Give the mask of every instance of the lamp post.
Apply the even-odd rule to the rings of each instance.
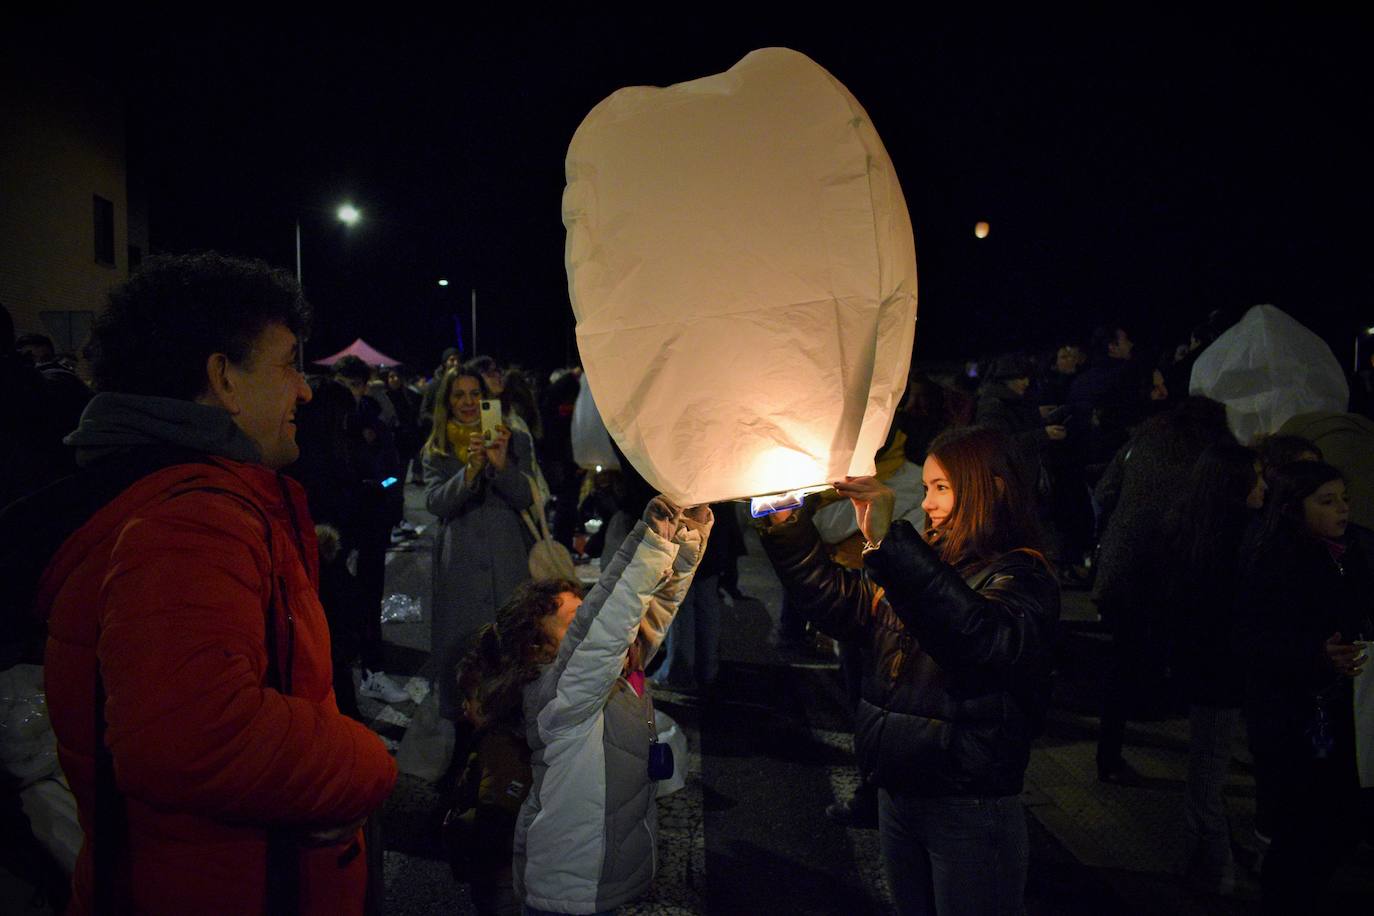
[[[345,203],[338,208],[335,215],[339,221],[350,227],[354,226],[361,218],[361,212],[352,203]],[[301,238],[301,224],[298,216],[295,222],[296,274],[298,285],[303,285],[302,273]]]
[[[1360,328],[1355,335],[1354,351],[1354,363],[1352,371],[1357,374],[1360,370],[1359,354],[1361,343],[1365,337],[1374,336],[1374,326],[1368,327]]]
[[[460,349],[469,357],[476,354],[477,325],[476,302],[476,291],[474,288],[471,292],[471,317],[472,339],[472,350],[465,348],[461,327],[461,320],[459,315],[456,311],[451,313],[454,322],[455,332]],[[447,278],[439,278],[436,282],[439,287],[447,289],[452,285]]]

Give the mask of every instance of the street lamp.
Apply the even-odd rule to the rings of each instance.
[[[1360,370],[1359,353],[1361,343],[1364,338],[1370,336],[1374,336],[1374,326],[1358,329],[1355,337],[1354,354],[1354,361],[1353,372],[1357,374]]]
[[[356,224],[361,218],[361,211],[350,203],[345,203],[339,207],[335,214],[338,220],[350,227]],[[298,285],[302,285],[301,226],[299,216],[295,222],[296,262],[296,272]]]
[[[449,284],[449,280],[442,278],[437,281],[437,285],[441,287],[447,287]]]

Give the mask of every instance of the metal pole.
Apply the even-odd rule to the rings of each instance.
[[[475,288],[471,291],[471,313],[472,335],[472,344],[473,350],[469,358],[478,354],[477,343],[477,292]]]
[[[295,223],[296,268],[298,286],[302,285],[301,256],[301,232],[299,218]]]

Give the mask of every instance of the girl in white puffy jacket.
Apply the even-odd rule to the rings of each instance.
[[[645,894],[653,877],[656,863],[656,781],[672,774],[664,769],[665,745],[658,744],[652,701],[645,689],[643,669],[660,644],[700,562],[713,519],[706,505],[683,510],[661,496],[654,498],[582,604],[564,636],[556,658],[525,690],[524,709],[534,783],[517,821],[514,849],[515,888],[528,913],[592,914],[612,910]]]

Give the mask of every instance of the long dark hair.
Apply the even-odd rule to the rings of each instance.
[[[501,399],[504,411],[518,414],[530,429],[531,435],[536,441],[543,439],[542,423],[537,401],[526,373],[517,368],[511,368],[504,373]]]
[[[1260,458],[1266,479],[1272,485],[1274,475],[1277,469],[1294,461],[1312,459],[1303,459],[1303,455],[1310,454],[1318,461],[1325,460],[1320,450],[1313,442],[1303,437],[1289,434],[1273,434],[1260,437],[1256,442],[1255,447]]]
[[[1256,456],[1253,450],[1236,444],[1215,444],[1205,449],[1190,473],[1184,497],[1171,512],[1167,530],[1171,532],[1170,543],[1178,564],[1178,572],[1190,576],[1204,575],[1219,570],[1234,570],[1248,520],[1247,499],[1257,483]]]
[[[927,536],[946,563],[962,569],[986,563],[1007,552],[1024,548],[1041,555],[1043,537],[1035,516],[1032,499],[1015,464],[1010,440],[1001,432],[984,427],[964,427],[943,432],[932,443],[928,452],[947,472],[954,496],[954,507],[942,525],[928,530]]]
[[[1345,480],[1340,470],[1326,463],[1300,460],[1279,467],[1274,474],[1273,489],[1269,496],[1255,550],[1255,562],[1260,563],[1291,556],[1300,545],[1310,540],[1306,530],[1303,501],[1324,485],[1335,480]]]
[[[1236,440],[1228,426],[1225,406],[1220,402],[1201,396],[1189,396],[1179,401],[1176,405],[1146,421],[1137,434],[1136,441],[1143,441],[1148,436],[1158,447],[1157,459],[1167,464],[1190,467],[1208,446],[1218,444],[1235,444]]]
[[[557,654],[558,645],[549,639],[542,626],[543,621],[557,612],[560,596],[567,593],[581,598],[583,591],[581,584],[568,579],[554,578],[526,582],[517,587],[511,598],[497,612],[495,621],[479,630],[475,644],[459,664],[458,673],[460,693],[476,700],[484,722],[490,723],[521,715],[523,690]]]

